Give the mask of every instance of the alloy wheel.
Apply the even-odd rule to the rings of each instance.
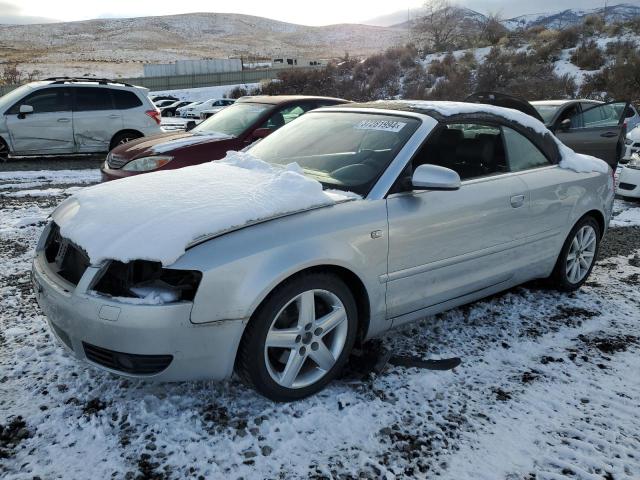
[[[566,274],[569,281],[575,284],[583,280],[588,273],[595,258],[597,243],[597,235],[594,228],[590,225],[585,225],[577,231],[571,243],[566,260]]]
[[[345,346],[349,329],[346,309],[341,300],[334,294],[325,290],[314,289],[303,292],[290,300],[277,314],[272,322],[266,338],[264,350],[265,363],[269,374],[274,381],[282,387],[296,389],[312,385],[324,377],[336,363]]]

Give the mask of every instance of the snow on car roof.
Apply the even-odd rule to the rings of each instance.
[[[173,170],[159,171],[106,183],[83,189],[64,201],[53,214],[54,221],[59,225],[61,235],[85,250],[94,265],[108,259],[123,261],[144,260],[158,261],[167,266],[175,262],[194,241],[242,227],[256,222],[356,198],[346,192],[324,191],[319,181],[304,176],[296,163],[285,167],[268,164],[246,153],[229,152],[224,160]]]

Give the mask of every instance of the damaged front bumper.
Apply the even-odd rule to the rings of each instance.
[[[91,292],[90,288],[101,268],[89,266],[76,286],[57,276],[51,269],[42,251],[38,252],[32,266],[32,281],[37,300],[56,338],[78,358],[104,370],[121,375],[138,378],[147,378],[159,381],[173,381],[226,378],[232,374],[237,349],[247,320],[232,320],[201,324],[193,324],[190,319],[193,302],[187,301],[155,305],[129,303]]]

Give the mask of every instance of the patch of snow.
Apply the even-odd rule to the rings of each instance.
[[[167,265],[174,263],[184,252],[188,245],[198,238],[217,234],[254,222],[315,207],[326,206],[351,198],[347,195],[323,192],[321,183],[301,174],[298,166],[281,167],[269,164],[243,152],[229,152],[224,160],[174,170],[154,172],[86,188],[64,201],[53,214],[63,236],[83,247],[94,265],[110,258],[124,262],[135,260],[152,260]]]
[[[640,207],[630,202],[622,202],[621,200],[620,204],[626,204],[624,208],[620,209],[620,207],[614,209],[614,215],[610,222],[611,227],[619,227],[640,226]]]
[[[101,175],[99,169],[86,169],[84,170],[57,170],[35,171],[16,171],[0,172],[0,188],[10,188],[2,182],[9,182],[20,183],[31,182],[30,185],[35,186],[35,184],[54,183],[58,184],[71,183],[75,184],[82,183],[95,183],[100,181]]]
[[[53,196],[62,194],[66,190],[59,188],[51,188],[47,189],[41,189],[21,190],[19,191],[6,193],[5,196],[12,197],[37,196]]]

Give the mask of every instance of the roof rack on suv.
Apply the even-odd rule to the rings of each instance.
[[[118,84],[123,85],[129,87],[133,87],[133,85],[127,83],[109,79],[105,78],[85,77],[72,77],[65,76],[61,77],[54,77],[46,78],[45,81],[51,81],[55,84],[62,84],[68,82],[93,82],[98,83],[102,85],[111,84]]]

